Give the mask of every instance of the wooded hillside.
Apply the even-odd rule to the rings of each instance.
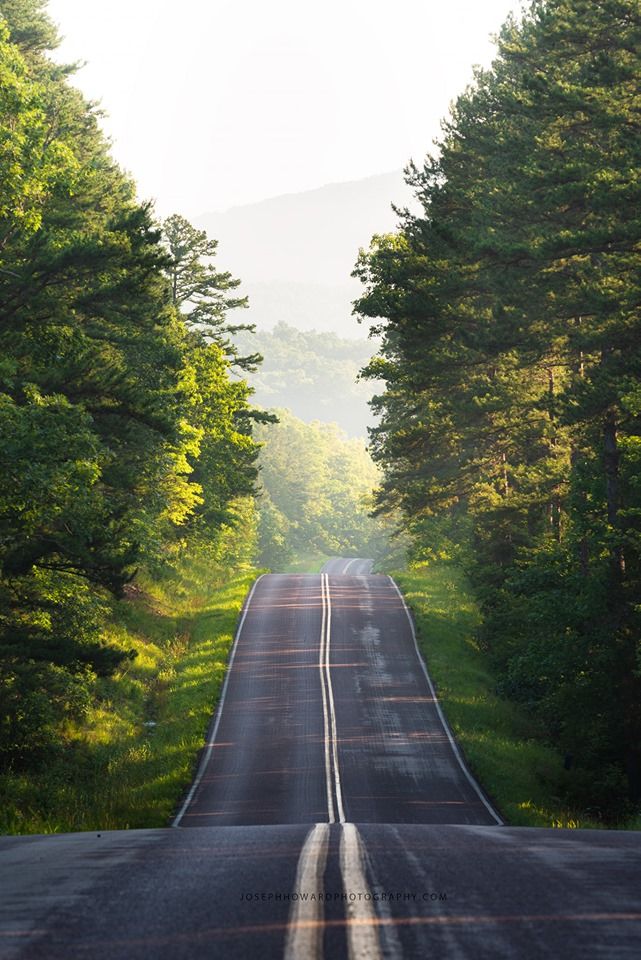
[[[259,369],[247,377],[254,392],[254,402],[262,407],[289,409],[297,417],[307,422],[316,420],[337,424],[352,437],[367,438],[367,428],[375,422],[367,403],[375,392],[375,385],[359,378],[360,371],[367,363],[377,347],[372,341],[342,338],[331,332],[307,331],[279,322],[271,331],[258,330],[254,333],[239,334],[236,340],[243,351],[257,351],[265,358]]]

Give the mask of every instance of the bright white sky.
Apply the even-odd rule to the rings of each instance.
[[[512,0],[268,0],[50,0],[49,11],[66,39],[57,57],[88,62],[75,81],[91,99],[100,100],[109,117],[104,122],[118,160],[138,181],[141,197],[155,199],[161,216],[177,210],[188,216],[401,168],[411,158],[422,160],[450,103],[471,79],[471,64],[490,64],[493,50],[488,35],[496,33],[510,11],[521,7]]]

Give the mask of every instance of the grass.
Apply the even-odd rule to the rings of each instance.
[[[111,679],[97,682],[95,704],[83,727],[68,728],[58,749],[38,772],[0,776],[0,832],[26,834],[166,826],[193,774],[205,733],[220,694],[239,612],[256,573],[247,571],[213,587],[207,585],[202,571],[191,570],[179,580],[163,585],[143,582],[132,590],[128,599],[117,604],[107,638],[122,646],[135,649],[138,655],[125,671]]]
[[[192,776],[208,724],[219,698],[238,615],[256,572],[248,571],[210,586],[210,571],[191,569],[176,581],[163,584],[142,581],[115,608],[107,639],[137,651],[138,656],[121,675],[97,683],[95,704],[84,726],[67,729],[58,750],[38,773],[0,775],[0,833],[41,833],[166,826]],[[508,823],[523,826],[600,827],[575,815],[559,802],[563,773],[561,755],[532,737],[528,718],[519,707],[496,696],[495,681],[473,639],[480,616],[463,573],[452,565],[438,564],[394,575],[416,617],[420,646],[438,690],[443,709],[470,766]],[[297,559],[290,572],[319,570],[326,558],[311,554]],[[639,821],[625,825],[630,829],[641,829]]]
[[[308,554],[301,554],[297,555],[281,569],[273,572],[286,573],[319,573],[322,567],[331,557],[317,552],[311,552]]]
[[[479,612],[464,574],[452,564],[441,563],[397,574],[395,578],[414,614],[420,647],[438,692],[443,710],[471,769],[507,823],[522,826],[592,828],[603,825],[583,819],[565,807],[560,799],[564,773],[562,756],[551,747],[534,739],[530,719],[519,706],[500,698],[495,691],[496,682],[475,642],[474,636],[479,620]]]

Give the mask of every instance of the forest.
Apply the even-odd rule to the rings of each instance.
[[[260,564],[276,571],[284,569],[296,557],[360,556],[380,561],[388,555],[392,526],[371,517],[373,491],[379,480],[378,472],[362,439],[348,438],[336,424],[317,421],[305,423],[286,409],[277,409],[278,425],[261,425],[256,431],[256,439],[261,445],[259,460],[260,473],[257,505]]]
[[[264,357],[262,364],[247,376],[254,393],[254,402],[264,407],[289,409],[296,417],[308,422],[315,420],[337,424],[351,437],[367,438],[367,430],[374,422],[368,403],[375,391],[375,385],[360,378],[360,371],[368,362],[376,346],[365,339],[348,339],[327,331],[303,330],[281,321],[268,331],[259,328],[255,333],[240,332],[235,339],[242,350],[257,351]]]
[[[270,418],[251,408],[249,387],[233,371],[250,367],[258,358],[238,355],[226,314],[245,305],[236,279],[214,267],[216,244],[178,215],[158,224],[150,207],[137,201],[134,185],[112,160],[95,110],[69,82],[73,69],[56,65],[47,55],[58,40],[40,0],[4,0],[0,6],[0,182],[0,286],[3,344],[0,366],[0,660],[0,758],[12,767],[34,765],[57,740],[64,725],[80,720],[89,709],[97,680],[124,668],[133,653],[103,639],[112,602],[124,596],[140,569],[163,574],[187,552],[220,559],[227,550],[226,533],[234,524],[251,524],[258,447],[252,437],[253,423]]]
[[[354,428],[367,409],[353,383],[369,349],[329,336],[322,358],[312,356],[321,339],[287,328],[259,338],[244,318],[248,302],[237,279],[217,266],[217,242],[178,213],[159,221],[152,206],[137,200],[136,185],[115,163],[100,126],[101,114],[73,85],[74,66],[58,66],[49,55],[59,42],[43,0],[0,0],[0,289],[3,341],[0,376],[0,791],[4,799],[0,830],[83,829],[95,821],[123,825],[165,821],[187,779],[222,677],[238,609],[258,564],[278,570],[304,556],[317,563],[334,552],[380,553],[382,524],[368,517],[377,472],[362,440],[349,439],[336,424],[320,423],[307,390],[302,413],[316,422],[306,424],[284,409],[271,414],[279,389],[252,398],[264,349],[275,347],[266,380],[288,381],[294,367],[319,368],[312,385],[317,388],[325,370],[334,405],[319,415],[337,411],[336,392],[354,392]],[[159,770],[156,793],[146,801],[136,758],[141,750]],[[202,630],[208,616],[225,627],[214,645]],[[204,679],[195,693],[186,678],[195,658]],[[147,734],[162,715],[163,734],[150,745]]]
[[[355,308],[372,344],[278,325],[270,332],[253,330],[241,281],[217,265],[218,243],[177,213],[161,221],[111,156],[98,109],[73,86],[74,65],[60,66],[49,56],[59,41],[43,0],[0,0],[0,294],[3,341],[0,368],[0,764],[17,780],[73,753],[87,717],[116,728],[114,702],[123,710],[135,749],[151,749],[143,728],[166,708],[167,690],[192,640],[186,625],[214,583],[230,592],[211,616],[228,619],[228,638],[215,654],[219,690],[241,600],[257,569],[286,570],[333,555],[373,557],[386,572],[406,561],[416,569],[445,562],[468,576],[480,613],[474,639],[501,696],[529,716],[532,735],[563,758],[563,805],[607,826],[625,823],[641,803],[641,14],[637,0],[533,0],[523,18],[506,21],[495,58],[454,103],[433,153],[405,171],[417,205],[398,211],[398,231],[377,235],[359,255],[353,274],[363,284]],[[154,762],[183,752],[154,823],[164,824],[189,771],[213,702],[207,690],[193,725],[191,754],[177,725]],[[115,813],[111,825],[149,824],[142,800],[137,819]],[[209,639],[201,637],[202,675],[211,674]],[[99,770],[116,770],[112,754],[104,753]],[[192,716],[176,698],[174,713]]]
[[[500,693],[526,706],[541,738],[561,749],[568,775],[568,800],[607,822],[622,817],[641,800],[641,295],[639,263],[641,248],[641,13],[637,0],[534,0],[522,22],[510,19],[502,29],[492,69],[476,71],[475,82],[455,101],[436,150],[422,166],[410,165],[405,173],[421,207],[417,213],[402,210],[398,232],[374,237],[370,249],[361,253],[355,272],[365,286],[356,308],[383,344],[365,374],[385,382],[372,403],[382,418],[371,434],[373,455],[384,474],[375,509],[402,511],[416,561],[425,562],[441,551],[469,571],[484,618],[477,639],[496,675]]]

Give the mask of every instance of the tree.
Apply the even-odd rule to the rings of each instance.
[[[521,24],[510,19],[501,33],[496,61],[454,105],[437,156],[406,172],[424,210],[418,216],[405,210],[399,235],[376,238],[355,268],[366,287],[357,307],[383,338],[382,352],[365,371],[386,381],[386,391],[373,401],[383,418],[372,434],[374,456],[385,472],[377,509],[403,508],[419,554],[426,551],[420,538],[439,529],[429,520],[448,517],[450,533],[467,537],[467,554],[486,616],[482,640],[509,692],[529,703],[545,730],[575,761],[567,790],[587,804],[589,789],[604,814],[615,816],[625,802],[624,771],[632,800],[641,798],[641,723],[638,660],[640,578],[638,461],[639,411],[634,401],[641,369],[638,253],[641,236],[639,208],[641,17],[633,0],[613,0],[597,5],[580,0],[536,0]],[[593,710],[599,688],[602,708]]]
[[[212,262],[217,252],[218,240],[208,239],[206,232],[197,230],[182,216],[176,214],[163,221],[163,234],[170,258],[167,270],[173,303],[190,329],[200,334],[206,342],[216,342],[242,370],[253,370],[263,357],[255,353],[240,358],[237,349],[230,337],[240,331],[254,332],[255,327],[250,324],[228,324],[227,311],[249,306],[247,298],[230,295],[240,286],[240,281],[232,277],[230,272],[220,272]]]
[[[236,544],[232,527],[238,517],[244,531],[253,530],[252,495],[256,455],[246,383],[232,378],[224,349],[179,314],[167,278],[173,264],[148,205],[137,203],[134,186],[112,161],[94,110],[67,81],[70,70],[54,65],[45,54],[56,34],[38,1],[2,2],[0,25],[0,296],[2,303],[3,355],[0,365],[0,467],[4,480],[0,493],[0,692],[7,710],[0,717],[0,754],[13,763],[28,763],[56,740],[62,720],[79,717],[90,703],[93,679],[113,672],[130,654],[102,642],[101,632],[112,597],[120,597],[140,566],[154,567],[175,556],[190,536],[214,552],[222,545],[243,563],[253,542]],[[205,267],[191,295],[195,312],[211,330],[224,328],[224,312],[234,301],[224,297],[216,303],[200,294],[213,277]],[[218,284],[236,284],[225,274]]]
[[[12,42],[20,47],[23,54],[27,56],[35,55],[54,49],[58,46],[59,38],[55,26],[51,21],[46,12],[47,0],[0,0],[0,14],[9,26],[11,31]]]

